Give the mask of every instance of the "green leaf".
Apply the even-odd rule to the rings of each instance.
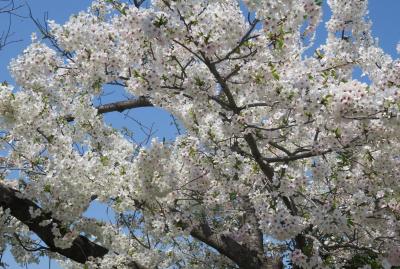
[[[212,131],[210,128],[207,132],[207,133],[212,141],[214,140],[216,136]]]
[[[192,147],[190,147],[189,150],[189,157],[194,158],[196,155],[196,150]]]
[[[325,55],[319,50],[316,50],[315,52],[316,58],[320,60],[320,59],[324,58]]]
[[[264,75],[260,72],[261,73],[256,73],[256,75],[254,77],[255,83],[258,84],[262,84],[264,81]]]
[[[95,91],[96,92],[100,92],[101,90],[102,83],[103,83],[101,79],[97,79],[92,85],[92,87]]]
[[[278,73],[274,64],[270,62],[268,63],[270,64],[268,64],[270,68],[272,76],[275,80],[279,80],[280,78],[279,74]]]
[[[44,186],[44,192],[50,193],[51,191],[51,186],[47,184],[47,185]]]
[[[306,241],[302,250],[304,254],[308,257],[311,257],[313,253],[313,242],[309,240],[306,240]]]
[[[341,136],[341,132],[340,128],[336,128],[335,127],[334,132],[336,138],[340,138]]]
[[[101,156],[100,158],[100,162],[105,166],[109,164],[109,158],[106,156]]]
[[[329,105],[330,104],[333,97],[333,95],[329,94],[325,96],[324,96],[321,101],[321,104],[325,106]]]
[[[116,205],[118,205],[122,203],[123,202],[122,198],[118,197],[116,197],[115,200],[114,199]]]
[[[120,167],[120,175],[126,175],[126,170],[124,166]]]
[[[280,39],[279,37],[276,41],[277,48],[280,50],[282,50],[284,46],[284,40],[282,36]]]
[[[354,226],[354,223],[352,219],[350,218],[347,219],[347,224],[349,227]]]
[[[374,159],[371,152],[369,151],[368,150],[365,154],[365,159],[370,162],[372,162]]]
[[[168,21],[167,17],[163,14],[161,16],[157,17],[153,24],[158,28],[159,28],[167,24],[168,22]]]
[[[55,137],[54,135],[51,135],[47,137],[48,142],[51,143],[54,141]]]
[[[201,87],[205,85],[205,82],[201,79],[198,77],[193,78],[195,79],[195,85]]]
[[[261,171],[259,165],[257,163],[253,163],[251,168],[252,172],[257,173]]]
[[[237,197],[237,193],[235,192],[231,192],[230,194],[229,192],[230,201],[232,201],[236,199]]]

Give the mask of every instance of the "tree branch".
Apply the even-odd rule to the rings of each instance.
[[[270,165],[268,162],[265,162],[258,148],[256,141],[253,136],[252,134],[246,134],[244,137],[248,145],[255,160],[263,172],[268,178],[270,180],[272,180],[274,176],[274,169]]]
[[[306,158],[323,155],[328,153],[332,152],[332,149],[326,149],[328,150],[320,151],[311,151],[304,153],[295,155],[278,157],[266,158],[263,159],[269,163],[282,162],[288,162]]]
[[[249,250],[248,248],[240,244],[230,237],[226,235],[220,234],[214,234],[208,224],[204,223],[194,228],[190,231],[191,236],[199,240],[212,247],[236,263],[240,268],[245,269],[259,269],[263,268],[262,266],[266,264],[266,261],[262,261],[258,256],[257,258],[257,252]]]
[[[28,199],[21,197],[21,193],[1,183],[0,184],[0,206],[4,209],[9,208],[11,215],[23,223],[28,226],[29,230],[35,233],[49,248],[48,250],[59,254],[76,262],[84,264],[88,261],[89,257],[98,258],[102,258],[110,251],[104,247],[90,241],[87,237],[80,235],[76,238],[74,240],[72,244],[69,248],[63,249],[55,246],[54,241],[56,238],[52,232],[53,225],[57,225],[57,227],[63,227],[63,224],[59,221],[52,218],[50,213],[41,213],[37,218],[32,218],[30,212],[29,213],[31,207],[34,211],[42,209],[37,204]],[[144,269],[146,268],[133,261],[132,266],[133,269]],[[45,220],[52,220],[46,225],[40,225],[40,223]],[[61,235],[65,235],[68,231],[61,231]]]
[[[111,112],[116,112],[114,111],[122,112],[125,110],[136,108],[145,107],[151,107],[154,105],[145,97],[141,96],[136,99],[134,99],[123,101],[116,102],[103,105],[96,107],[98,111],[98,114],[103,114]],[[65,117],[66,121],[70,122],[74,120],[74,118],[71,114]]]
[[[140,98],[125,101],[121,101],[113,103],[102,105],[98,107],[97,107],[99,115],[100,114],[102,114],[116,111],[121,112],[128,109],[143,107],[150,107],[154,105],[146,98],[144,97],[138,97]]]

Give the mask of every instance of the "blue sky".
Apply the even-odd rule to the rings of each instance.
[[[378,38],[382,48],[393,57],[397,58],[396,46],[400,39],[400,17],[398,13],[400,10],[400,0],[369,0],[370,17],[373,23],[373,35]],[[138,125],[135,120],[139,121],[148,127],[152,126],[157,133],[153,134],[161,139],[172,140],[176,136],[177,132],[168,113],[159,109],[147,108],[132,110],[127,117],[116,112],[105,115],[105,120],[115,128],[127,127],[135,132],[135,137],[140,142],[145,136]],[[45,12],[48,12],[48,17],[59,23],[65,22],[71,14],[84,10],[90,5],[91,0],[25,0],[29,4],[35,17],[42,20]],[[23,51],[23,50],[30,42],[30,37],[31,33],[36,31],[34,24],[29,19],[17,18],[13,18],[12,30],[16,33],[11,37],[15,40],[21,39],[22,41],[10,44],[0,52],[0,81],[7,81],[12,83],[12,79],[9,74],[7,68],[9,61]],[[48,268],[49,263],[48,259],[43,259],[40,265],[30,265],[22,267],[16,265],[9,253],[6,253],[2,261],[9,264],[12,269],[26,268],[35,269],[39,269]],[[126,97],[122,91],[114,88],[106,88],[109,95],[102,97],[102,103],[125,99]],[[98,204],[92,206],[87,215],[93,217],[107,219],[106,207]],[[324,41],[326,34],[323,24],[318,28],[317,43],[319,44]],[[7,27],[9,17],[0,15],[0,32]],[[28,15],[27,9],[23,8],[18,12],[22,15]],[[56,269],[60,268],[52,261],[51,268]],[[329,17],[329,12],[325,12],[324,21]],[[324,3],[324,10],[327,10],[326,3]]]

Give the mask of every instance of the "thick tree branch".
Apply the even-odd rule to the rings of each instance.
[[[222,254],[229,258],[237,264],[240,268],[247,269],[259,269],[263,268],[262,266],[266,264],[266,261],[262,261],[258,256],[257,258],[257,252],[249,250],[248,248],[240,244],[230,237],[226,235],[220,234],[214,234],[211,229],[207,224],[202,224],[191,229],[191,236],[201,241],[217,250]]]
[[[297,160],[302,159],[318,156],[326,154],[332,152],[332,149],[326,149],[328,150],[320,151],[311,151],[304,153],[295,155],[278,157],[266,158],[263,159],[269,163],[282,162],[288,162]]]
[[[263,172],[268,178],[270,180],[272,180],[274,175],[274,171],[273,167],[270,166],[268,162],[265,162],[258,148],[256,141],[253,136],[252,134],[246,134],[244,137],[250,149],[254,159],[257,163]]]
[[[121,112],[128,109],[143,107],[150,107],[154,105],[146,98],[144,97],[138,97],[140,98],[125,101],[121,101],[113,103],[102,105],[98,107],[97,107],[99,115],[100,114],[102,114],[116,111]]]
[[[137,99],[133,99],[129,100],[116,102],[103,105],[96,107],[98,111],[98,114],[103,114],[116,111],[121,112],[125,110],[136,108],[145,107],[150,107],[154,105],[145,97],[138,97]],[[74,118],[71,114],[65,117],[66,121],[70,122],[74,120]]]
[[[50,251],[55,252],[78,263],[86,263],[90,257],[97,258],[101,258],[109,252],[109,250],[97,244],[90,241],[87,237],[80,235],[75,239],[69,248],[63,249],[55,246],[54,242],[55,238],[54,234],[52,232],[53,224],[60,228],[64,226],[60,221],[53,219],[49,213],[41,213],[37,218],[32,218],[29,209],[37,210],[41,210],[37,204],[28,199],[20,197],[21,195],[19,192],[1,183],[0,184],[0,206],[5,209],[9,208],[11,215],[23,223],[28,226],[29,230],[33,232],[48,246]],[[144,267],[133,261],[132,266],[133,269],[145,269]],[[40,225],[40,223],[45,220],[52,220],[47,225]],[[60,229],[63,236],[68,232],[63,229]]]

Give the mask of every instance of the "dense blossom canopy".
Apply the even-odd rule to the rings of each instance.
[[[328,38],[311,56],[305,52],[312,46],[316,29],[322,18],[321,0],[203,0],[154,0],[149,7],[142,7],[143,1],[135,1],[131,4],[110,0],[98,0],[86,11],[73,16],[63,25],[49,21],[50,30],[44,33],[52,45],[32,37],[32,44],[9,66],[19,88],[3,84],[0,88],[0,146],[2,150],[0,192],[0,243],[3,250],[8,243],[17,262],[34,263],[42,253],[60,260],[68,268],[102,268],[277,268],[285,266],[296,268],[387,268],[400,265],[400,117],[400,62],[385,54],[371,35],[371,24],[367,17],[367,0],[327,0],[333,15],[326,24]],[[180,120],[186,131],[173,142],[154,140],[147,147],[134,143],[127,135],[112,128],[103,119],[103,114],[143,106],[162,107]],[[136,98],[99,107],[92,104],[107,84],[119,85]],[[117,215],[117,221],[106,222],[86,217],[82,214],[96,201],[107,204]],[[360,68],[370,81],[368,85],[352,77],[354,68]]]

